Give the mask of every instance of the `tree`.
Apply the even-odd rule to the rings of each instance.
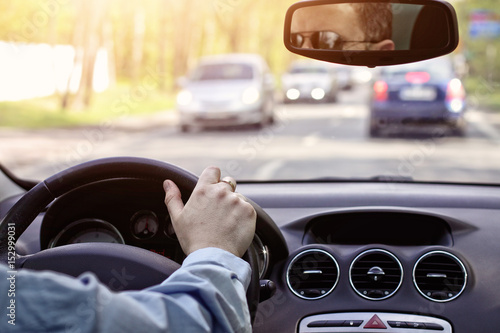
[[[76,110],[82,110],[90,105],[93,92],[93,86],[94,68],[98,50],[102,44],[102,34],[108,2],[107,0],[78,0],[77,8],[79,13],[76,17],[73,46],[75,47],[75,59],[73,73],[71,76],[81,74],[79,87],[71,103],[71,109]],[[69,84],[72,78],[70,78],[65,96],[63,96],[61,104],[63,109],[68,107],[70,93]]]

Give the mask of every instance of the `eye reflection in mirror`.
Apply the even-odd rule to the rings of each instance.
[[[390,3],[341,3],[299,8],[293,15],[291,26],[291,44],[297,48],[310,49],[337,50],[367,50],[374,51],[378,50],[389,51],[394,50],[395,46],[391,39],[392,33],[392,8]]]

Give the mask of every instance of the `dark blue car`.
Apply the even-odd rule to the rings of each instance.
[[[371,137],[376,137],[388,131],[395,130],[399,132],[411,127],[422,126],[444,126],[451,130],[452,135],[465,136],[466,123],[464,118],[465,106],[465,91],[461,82],[455,75],[451,58],[447,57],[442,57],[426,61],[387,67],[382,70],[378,79],[374,82],[370,108],[369,132]]]

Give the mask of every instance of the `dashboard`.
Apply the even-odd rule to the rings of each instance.
[[[267,277],[277,283],[277,291],[274,297],[260,304],[254,326],[255,332],[498,332],[500,307],[500,262],[497,257],[500,252],[500,191],[498,187],[447,184],[342,182],[239,184],[239,190],[259,204],[273,219],[284,236],[290,253],[287,259],[275,265]]]
[[[259,272],[261,280],[272,280],[277,288],[272,296],[259,304],[254,324],[254,332],[497,332],[500,324],[500,261],[497,257],[500,253],[500,188],[492,186],[412,183],[368,182],[283,182],[239,183],[238,190],[263,208],[265,221],[258,223],[254,245],[259,253]],[[152,251],[181,263],[184,256],[176,239],[163,200],[161,185],[143,180],[114,179],[83,186],[60,197],[43,212],[18,240],[18,251],[27,254],[72,243],[98,241],[123,243]],[[18,197],[0,202],[0,212],[2,216]]]

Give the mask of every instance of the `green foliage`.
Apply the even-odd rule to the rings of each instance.
[[[94,95],[94,101],[88,109],[78,112],[61,110],[59,96],[54,96],[14,102],[0,102],[0,127],[36,128],[53,127],[62,127],[99,124],[106,121],[128,116],[154,113],[159,111],[172,110],[174,103],[174,95],[162,93],[157,90],[142,90],[138,88],[131,88],[129,84],[121,83],[103,93]]]
[[[173,90],[175,86],[175,79],[185,74],[197,61],[201,55],[234,52],[260,53],[267,59],[272,69],[277,73],[284,71],[291,57],[282,44],[282,25],[286,10],[293,0],[215,0],[28,0],[20,1],[0,0],[0,40],[15,42],[83,45],[80,38],[85,34],[80,22],[92,20],[97,14],[86,18],[85,13],[96,13],[104,8],[105,16],[98,31],[89,32],[99,35],[101,46],[106,47],[111,56],[110,61],[117,79],[135,84],[143,77],[155,70],[162,78],[161,88]]]
[[[134,37],[141,28],[138,13],[144,13],[144,38],[139,51],[142,55],[141,71],[143,75],[145,67],[156,67],[160,60],[159,47],[161,37],[166,46],[166,54],[164,59],[170,67],[174,64],[174,57],[183,55],[187,57],[184,72],[200,55],[229,52],[253,52],[262,54],[277,67],[283,67],[282,64],[274,64],[277,59],[287,54],[282,45],[282,27],[284,15],[288,6],[295,1],[285,0],[275,0],[271,2],[262,0],[135,0],[104,0],[99,2],[99,6],[105,6],[107,13],[106,20],[111,23],[113,52],[115,58],[117,76],[123,78],[132,78],[132,55],[136,47]],[[40,1],[34,0],[12,1],[1,0],[0,5],[0,40],[21,42],[71,44],[73,40],[81,1],[86,5],[90,6],[91,1],[79,0],[60,0]]]
[[[259,53],[266,57],[272,68],[278,73],[284,70],[291,56],[282,46],[282,26],[285,11],[293,0],[275,0],[271,2],[263,0],[52,0],[26,0],[20,1],[0,0],[0,40],[11,42],[84,45],[85,34],[98,35],[101,46],[107,48],[110,59],[111,73],[121,84],[91,98],[92,104],[84,110],[71,110],[61,111],[62,96],[55,96],[27,101],[0,104],[0,126],[62,126],[97,122],[114,115],[106,112],[106,103],[117,99],[116,93],[140,86],[143,79],[153,77],[162,93],[154,92],[139,108],[140,112],[151,112],[154,108],[160,110],[173,105],[176,78],[185,75],[201,55],[234,52]],[[81,23],[93,20],[104,7],[105,15],[97,31],[90,31]],[[84,13],[96,13],[88,16]]]
[[[474,77],[482,77],[491,82],[500,82],[500,38],[480,39],[474,39],[470,37],[469,28],[471,14],[477,11],[486,9],[492,12],[500,21],[500,3],[496,0],[464,0],[452,2],[455,8],[458,16],[461,42],[459,48],[459,52],[462,52],[466,57],[470,70],[469,74]]]

